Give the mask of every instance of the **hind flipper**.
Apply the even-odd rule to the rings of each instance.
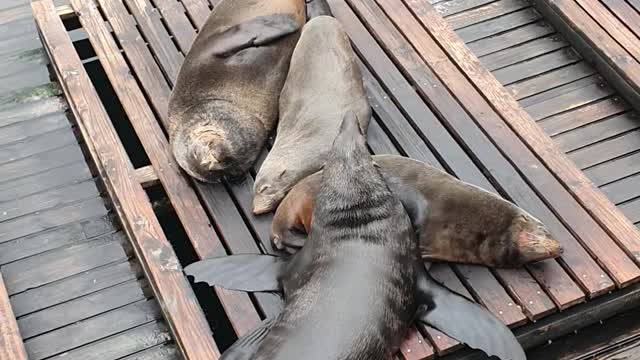
[[[417,316],[417,320],[425,324],[433,327],[462,343],[466,344],[472,348],[481,350],[490,356],[494,355],[503,360],[527,360],[524,351],[511,331],[498,319],[486,309],[441,285],[431,278],[421,265],[418,274],[418,298],[420,306]]]
[[[274,14],[267,16],[261,16],[231,27],[221,32],[214,35],[209,39],[212,44],[211,50],[213,55],[220,57],[228,57],[246,48],[261,46],[265,45],[292,33],[300,29],[300,25],[291,15],[283,14]]]
[[[226,289],[253,292],[271,292],[280,291],[280,287],[278,279],[286,263],[285,259],[271,255],[249,254],[240,254],[206,259],[191,264],[184,269],[185,274],[193,276],[195,282],[205,282],[211,286],[218,286]]]
[[[275,317],[264,321],[255,329],[241,337],[231,346],[224,352],[220,358],[220,360],[250,360],[254,358],[255,353],[272,327],[275,323]]]

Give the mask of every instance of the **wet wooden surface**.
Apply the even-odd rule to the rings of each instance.
[[[562,184],[541,158],[518,133],[511,130],[506,115],[511,104],[496,106],[452,59],[442,38],[430,36],[429,24],[423,24],[421,2],[393,0],[331,0],[332,9],[351,38],[363,70],[365,86],[375,114],[368,135],[372,152],[401,154],[430,163],[466,181],[500,194],[526,209],[545,222],[567,251],[562,258],[518,270],[493,270],[476,266],[438,264],[432,271],[436,278],[491,310],[508,325],[525,329],[535,326],[531,322],[552,317],[562,323],[562,310],[588,300],[639,280],[640,270],[627,249],[614,241],[615,234],[585,209],[566,188],[577,184]],[[110,82],[124,112],[117,119],[127,118],[149,160],[131,175],[147,186],[153,182],[166,193],[195,255],[186,263],[224,251],[229,253],[270,252],[269,233],[271,216],[254,216],[251,212],[251,191],[256,167],[241,182],[205,185],[191,181],[169,161],[162,127],[166,125],[166,105],[181,62],[196,34],[216,1],[194,0],[179,2],[168,0],[73,1],[84,36],[91,43],[91,56],[98,55],[104,74],[100,80]],[[572,110],[608,119],[631,113],[629,109],[586,63],[522,0],[453,0],[433,3],[482,62],[554,140],[582,169],[583,165],[572,153],[592,144],[580,146],[559,136],[592,123],[583,116],[569,117]],[[270,294],[256,294],[255,307],[243,295],[215,290],[236,334],[241,336],[262,318],[274,314],[282,304],[279,298]],[[426,328],[412,332],[399,356],[405,359],[424,359],[452,353],[459,345],[436,330]],[[606,181],[625,172],[601,171],[602,183],[587,173],[609,198],[623,189],[633,199],[631,176],[612,182]],[[615,142],[618,149],[629,147],[634,141],[627,138]],[[618,134],[633,126],[618,119]],[[603,131],[592,131],[589,141],[597,142]],[[600,107],[587,108],[590,103],[608,101]],[[50,326],[45,323],[30,331],[38,332]],[[619,206],[627,215],[635,209],[631,204],[628,209]],[[615,183],[619,188],[607,192],[606,186]],[[583,161],[595,161],[593,156],[583,155]],[[527,339],[540,336],[531,331]]]
[[[28,1],[12,0],[0,3],[0,107],[0,248],[0,270],[8,303],[0,295],[0,334],[0,359],[21,359],[18,349],[6,354],[3,346],[11,343],[10,331],[4,326],[9,303],[18,329],[29,359],[41,359],[64,355],[68,359],[116,359],[128,357],[138,353],[157,354],[159,359],[179,359],[169,332],[160,315],[159,308],[137,262],[127,250],[126,239],[103,200],[75,136],[75,128],[67,118],[68,106],[58,85],[50,80],[47,55],[42,47]]]

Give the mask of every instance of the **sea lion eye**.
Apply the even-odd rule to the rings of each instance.
[[[265,192],[266,190],[270,188],[271,187],[267,184],[264,185],[263,185],[259,188],[258,192],[261,193]]]
[[[286,169],[284,169],[279,173],[278,178],[282,178],[286,172]]]

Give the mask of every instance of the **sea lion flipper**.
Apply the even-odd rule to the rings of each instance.
[[[276,318],[271,318],[263,321],[258,327],[241,337],[235,342],[224,352],[220,358],[220,360],[249,360],[254,358],[256,352],[266,336],[275,323]]]
[[[283,14],[272,14],[274,15],[256,17],[250,20],[233,26],[217,34],[211,39],[212,45],[211,51],[213,55],[220,57],[227,57],[249,47],[262,46],[294,32],[300,29],[300,25],[291,15]]]
[[[472,348],[482,350],[490,356],[496,356],[504,360],[527,360],[524,351],[512,332],[502,322],[481,306],[450,290],[433,280],[423,267],[420,266],[418,286],[418,300],[421,305],[417,315],[417,320],[435,328],[462,343],[466,344]]]
[[[251,292],[275,292],[280,291],[280,286],[278,280],[279,275],[287,261],[282,258],[270,255],[250,254],[239,254],[237,255],[225,256],[206,259],[191,264],[184,269],[185,274],[193,276],[195,282],[205,282],[211,286],[218,286],[231,290],[235,290]]]

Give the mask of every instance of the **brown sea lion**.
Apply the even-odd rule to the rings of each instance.
[[[325,161],[338,132],[343,114],[348,111],[353,111],[358,118],[361,129],[366,132],[371,115],[371,109],[365,94],[361,73],[348,37],[337,20],[327,16],[320,16],[312,19],[305,25],[292,57],[289,72],[280,97],[280,115],[275,142],[256,176],[254,187],[253,212],[257,214],[273,211],[286,194],[298,181],[320,169]]]
[[[412,221],[419,235],[421,253],[424,260],[477,264],[495,267],[514,267],[559,256],[563,249],[540,221],[524,210],[496,195],[473,185],[463,182],[444,172],[416,160],[394,155],[378,155],[373,158],[391,189],[396,193],[406,193],[405,188],[413,188],[415,195],[402,199],[404,205],[415,209]],[[312,210],[320,184],[321,171],[302,180],[292,189],[279,206],[273,219],[271,240],[277,248],[293,251],[304,244],[312,219]],[[428,216],[419,215],[420,202],[427,200],[429,204]]]
[[[461,342],[502,359],[526,360],[525,353],[513,334],[499,319],[482,307],[436,283],[428,274],[417,252],[417,243],[410,219],[400,200],[389,188],[373,164],[355,116],[347,115],[325,166],[314,210],[315,216],[308,241],[298,253],[287,258],[260,254],[243,254],[206,259],[187,266],[184,271],[197,281],[234,290],[280,292],[284,297],[283,311],[237,341],[221,355],[222,360],[390,360],[397,351],[411,324],[415,321],[435,328]],[[431,211],[427,203],[424,212]]]
[[[292,53],[305,21],[305,0],[223,0],[216,7],[197,36],[181,68],[169,102],[169,134],[173,153],[178,163],[188,174],[201,181],[215,182],[225,178],[236,178],[243,174],[252,165],[277,121],[279,95],[285,81]]]

